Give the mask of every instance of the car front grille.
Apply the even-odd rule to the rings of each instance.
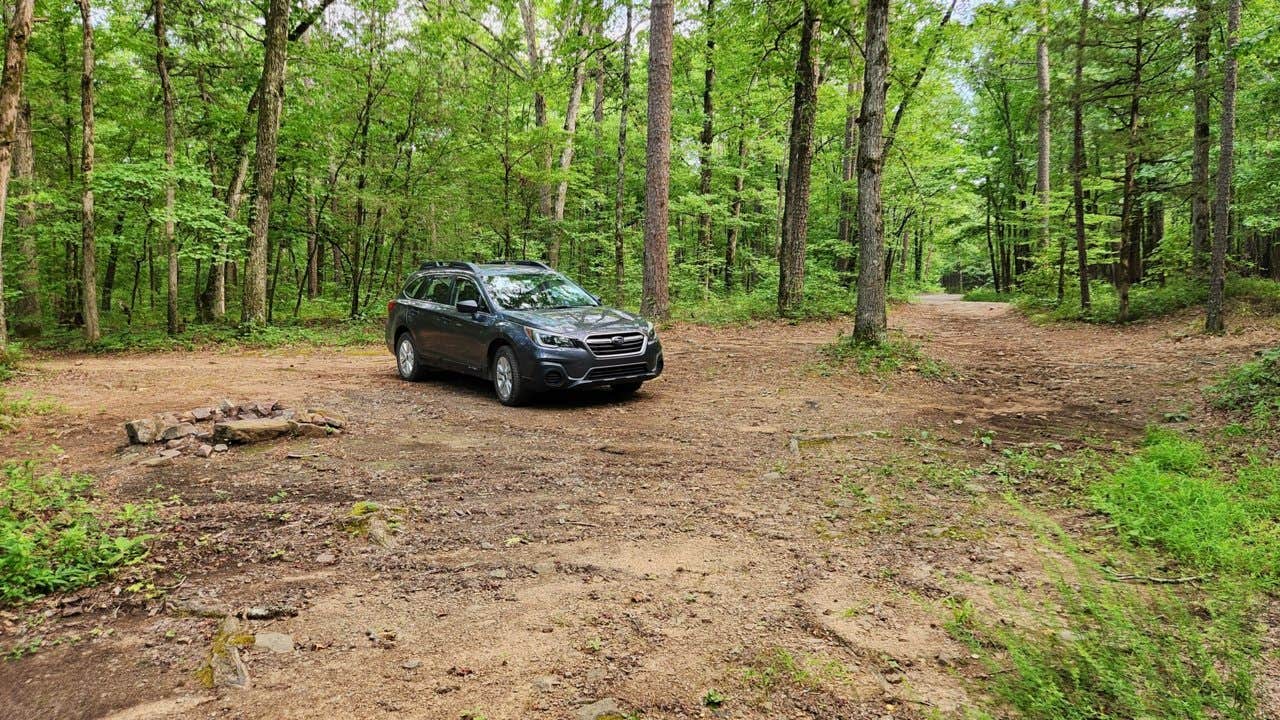
[[[593,354],[599,357],[613,357],[637,354],[644,350],[645,338],[643,334],[638,332],[624,332],[589,336],[585,342]]]
[[[648,370],[646,365],[642,363],[634,363],[625,365],[592,368],[587,374],[587,379],[594,380],[602,380],[613,379],[645,374]]]

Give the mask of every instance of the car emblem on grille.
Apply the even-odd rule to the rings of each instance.
[[[626,342],[623,336],[614,336],[611,341],[613,345],[619,347],[623,345]]]

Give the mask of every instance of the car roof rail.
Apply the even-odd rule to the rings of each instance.
[[[524,260],[494,260],[489,264],[504,264],[536,267],[548,270],[552,270],[552,268],[546,264],[540,261],[523,259]]]
[[[452,261],[430,260],[422,263],[419,270],[425,270],[445,268],[452,269],[458,269],[476,272],[476,267],[472,263],[460,261]]]

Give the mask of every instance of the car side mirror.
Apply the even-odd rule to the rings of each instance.
[[[466,314],[476,314],[479,310],[479,304],[473,300],[464,300],[457,303],[455,307],[458,312]]]

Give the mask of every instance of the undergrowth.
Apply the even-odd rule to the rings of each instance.
[[[1036,530],[1053,591],[1036,599],[1015,589],[993,588],[997,604],[1003,606],[998,619],[986,618],[966,600],[954,599],[948,630],[977,653],[989,670],[990,690],[1000,702],[1027,718],[1082,720],[1098,718],[1254,718],[1257,713],[1253,675],[1261,644],[1257,612],[1264,595],[1275,590],[1280,573],[1280,467],[1253,457],[1233,467],[1218,467],[1223,454],[1167,430],[1152,429],[1139,452],[1105,469],[1092,458],[1083,460],[1090,471],[1071,483],[1108,519],[1102,531],[1114,531],[1117,545],[1095,537],[1086,553],[1055,522],[1008,497],[1017,512]],[[1117,567],[1155,568],[1127,575]],[[1023,464],[1037,474],[1047,467],[1042,463]]]
[[[276,324],[264,326],[244,326],[225,324],[191,325],[176,335],[169,335],[163,327],[150,326],[120,327],[105,331],[100,341],[91,345],[86,343],[77,329],[64,328],[49,332],[33,343],[31,347],[47,350],[95,352],[193,350],[216,346],[232,348],[260,349],[295,346],[353,346],[378,344],[384,341],[384,326],[382,320],[314,320],[287,324]]]
[[[851,365],[861,374],[884,375],[904,370],[914,371],[927,378],[940,378],[947,374],[948,370],[945,364],[924,354],[919,345],[900,332],[892,332],[883,342],[860,341],[842,334],[835,342],[824,346],[820,350],[823,360],[819,367],[820,374],[830,374],[834,369]]]
[[[1060,303],[1053,288],[1027,287],[1011,293],[995,293],[989,288],[980,288],[967,292],[964,300],[985,301],[1012,301],[1031,318],[1048,321],[1080,321],[1103,324],[1117,323],[1119,311],[1119,295],[1110,283],[1098,281],[1090,284],[1090,309],[1080,309],[1078,287],[1069,285]],[[1164,316],[1189,308],[1202,306],[1207,298],[1207,287],[1205,281],[1183,278],[1170,278],[1163,284],[1153,280],[1131,286],[1129,293],[1129,320],[1138,320]],[[1280,314],[1280,283],[1263,278],[1245,277],[1230,277],[1224,291],[1234,313]]]
[[[144,557],[149,536],[137,533],[136,513],[124,518],[113,517],[93,500],[93,477],[80,474],[64,474],[56,470],[41,471],[34,462],[6,462],[0,469],[4,484],[0,488],[0,605],[29,601],[47,593],[68,591],[94,583],[119,567],[136,563]]]
[[[1244,364],[1230,371],[1217,383],[1209,387],[1206,392],[1215,407],[1248,417],[1256,428],[1270,428],[1280,416],[1280,348],[1262,352],[1258,359]]]

